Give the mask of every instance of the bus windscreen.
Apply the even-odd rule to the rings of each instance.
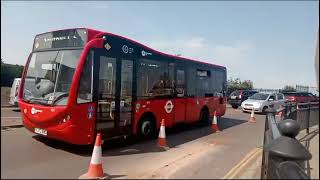
[[[68,29],[70,30],[65,30],[57,31],[41,34],[36,36],[33,49],[34,51],[51,49],[58,48],[82,47],[83,47],[87,41],[87,33],[86,29]]]

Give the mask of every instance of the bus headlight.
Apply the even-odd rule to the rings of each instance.
[[[136,105],[136,112],[138,112],[140,108],[140,104],[138,102]]]

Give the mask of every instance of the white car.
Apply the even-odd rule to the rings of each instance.
[[[19,88],[21,80],[21,78],[15,78],[12,85],[10,93],[9,105],[10,104],[14,106],[17,106],[18,104],[18,100]]]
[[[257,112],[265,113],[265,111],[269,108],[273,108],[277,109],[286,104],[286,100],[287,101],[282,93],[270,93],[260,92],[251,96],[246,100],[242,102],[241,107],[243,112],[251,112],[254,107],[254,111]]]

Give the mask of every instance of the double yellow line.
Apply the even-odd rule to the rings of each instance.
[[[246,165],[247,165],[259,155],[261,155],[262,151],[262,149],[260,148],[255,148],[249,152],[244,158],[229,171],[223,178],[224,179],[233,179],[237,178],[238,175],[242,174],[245,169]]]

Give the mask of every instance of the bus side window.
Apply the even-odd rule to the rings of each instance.
[[[196,93],[196,88],[195,84],[196,80],[196,69],[192,67],[192,64],[190,64],[187,69],[186,74],[187,78],[186,85],[186,92],[188,97],[195,97]]]
[[[137,89],[137,94],[138,98],[142,98],[146,99],[164,97],[169,97],[173,95],[173,71],[174,65],[164,61],[161,61],[149,59],[140,59],[139,61],[139,65],[137,75],[137,80],[138,84]]]
[[[184,97],[185,93],[185,74],[184,70],[177,70],[177,82],[176,87],[177,97]]]
[[[93,58],[93,54],[94,53],[90,52],[87,57],[83,70],[81,74],[79,88],[78,92],[77,103],[85,103],[92,102],[92,86],[93,68],[93,62],[92,64]]]

